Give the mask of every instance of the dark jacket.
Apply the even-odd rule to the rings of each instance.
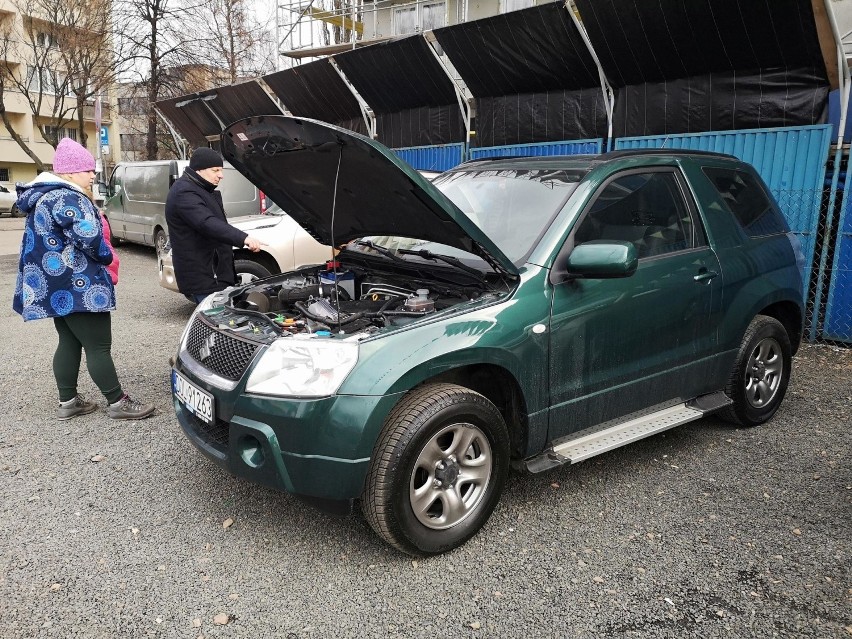
[[[210,183],[202,178],[191,168],[187,168],[184,173],[170,188],[166,201],[165,212],[172,252],[173,265],[178,286],[181,292],[188,295],[208,294],[225,288],[236,283],[233,253],[233,246],[242,247],[247,234],[230,225],[226,220],[221,193]]]
[[[71,313],[111,311],[115,309],[115,292],[106,267],[113,261],[113,254],[105,240],[101,220],[91,201],[77,186],[49,173],[42,173],[31,183],[18,186],[17,207],[26,214],[13,307],[26,320],[64,316]]]

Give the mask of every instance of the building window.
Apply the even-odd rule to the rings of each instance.
[[[501,0],[500,7],[501,13],[505,13],[535,6],[535,0]]]
[[[55,35],[50,33],[42,32],[38,32],[36,35],[36,42],[39,47],[48,48],[52,48],[57,44]]]
[[[0,182],[9,182],[11,181],[10,176],[10,170],[7,168],[0,168]]]
[[[44,126],[45,132],[45,139],[52,135],[56,136],[57,141],[58,141],[66,137],[78,142],[78,129],[57,127],[49,125]]]
[[[446,26],[446,1],[419,2],[413,5],[395,8],[393,19],[393,35],[401,35],[429,30]]]
[[[393,29],[394,35],[402,35],[416,32],[417,26],[417,7],[403,7],[394,9],[394,20]]]
[[[430,2],[422,4],[421,19],[422,30],[425,31],[446,26],[446,2]]]

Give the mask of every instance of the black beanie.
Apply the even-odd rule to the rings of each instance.
[[[189,163],[189,167],[196,171],[210,168],[223,166],[223,160],[219,153],[207,147],[201,147],[194,150]]]

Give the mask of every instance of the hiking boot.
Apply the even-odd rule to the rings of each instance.
[[[57,416],[58,420],[63,421],[71,419],[79,415],[83,415],[91,413],[99,408],[96,402],[87,401],[83,395],[78,394],[73,399],[66,402],[60,402],[60,406],[57,410]]]
[[[153,414],[156,407],[152,404],[144,404],[132,399],[126,394],[116,402],[109,405],[108,412],[108,416],[113,419],[124,420],[134,420],[143,419]]]

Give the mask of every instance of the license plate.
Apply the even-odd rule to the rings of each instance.
[[[191,413],[206,423],[213,424],[214,417],[213,412],[213,396],[209,393],[199,388],[176,371],[172,370],[172,385],[174,394],[184,407]]]

